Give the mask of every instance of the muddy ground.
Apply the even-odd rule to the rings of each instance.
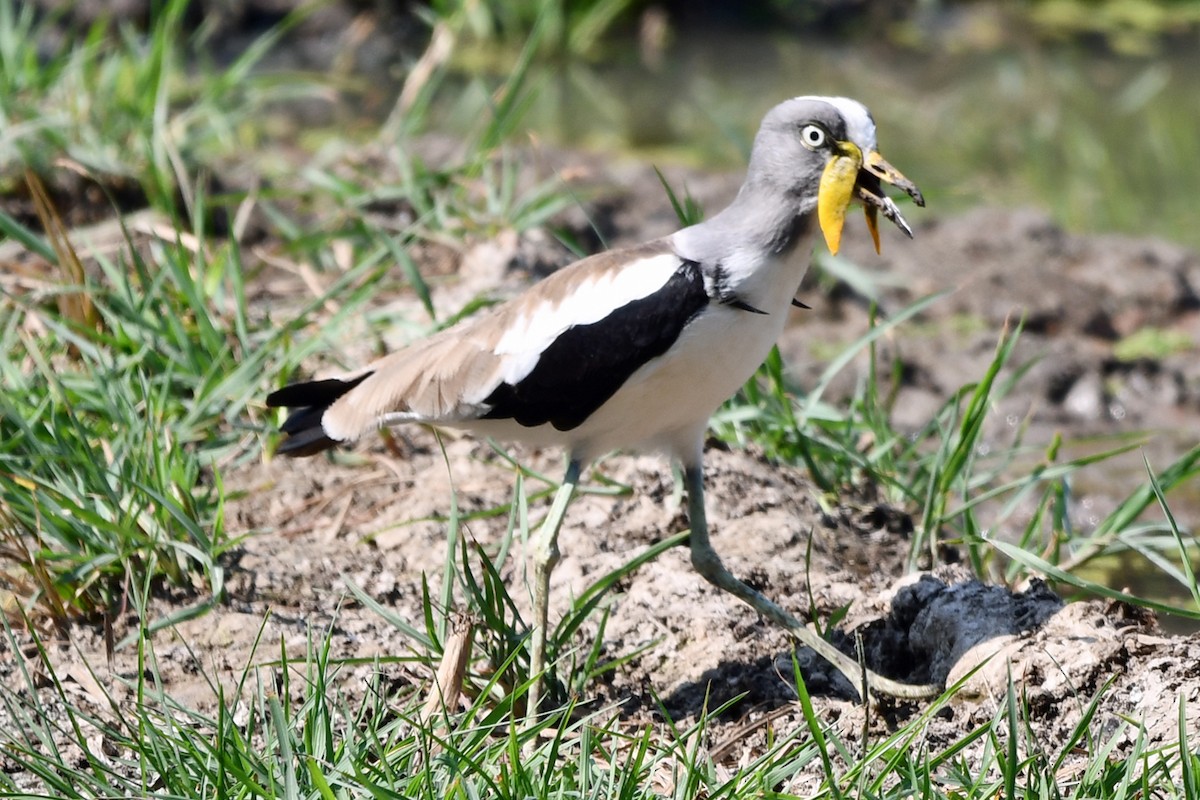
[[[1143,720],[1153,747],[1177,737],[1179,699],[1187,700],[1190,729],[1200,731],[1200,636],[1167,636],[1148,613],[1120,604],[1092,601],[1065,603],[1041,582],[1009,588],[979,584],[952,562],[920,574],[904,574],[912,510],[889,506],[869,485],[823,497],[800,468],[770,463],[752,448],[734,451],[712,442],[705,464],[713,542],[731,569],[794,613],[823,620],[849,606],[833,638],[850,653],[859,632],[873,667],[909,682],[955,680],[982,663],[963,691],[930,724],[926,739],[934,751],[993,719],[1002,702],[1008,667],[1031,706],[1034,730],[1051,753],[1073,727],[1088,700],[1107,684],[1092,730],[1122,737],[1117,754],[1132,746],[1135,735],[1121,720]],[[850,223],[844,255],[879,276],[885,314],[931,292],[954,290],[883,343],[884,354],[904,364],[896,423],[919,428],[954,389],[982,375],[1004,321],[1026,317],[1017,360],[1042,357],[1019,387],[993,410],[989,441],[1003,448],[1022,424],[1029,442],[1151,428],[1160,430],[1148,451],[1160,460],[1193,444],[1200,427],[1200,362],[1195,349],[1127,362],[1113,357],[1114,343],[1147,325],[1200,337],[1200,258],[1168,243],[1113,236],[1068,234],[1039,212],[984,209],[949,217],[932,210],[910,214],[918,235],[912,243],[886,230],[883,257],[874,256],[860,222]],[[333,659],[412,653],[400,631],[348,594],[349,581],[420,627],[421,577],[440,587],[446,553],[445,524],[427,519],[448,513],[452,487],[465,513],[509,502],[513,469],[485,444],[461,437],[445,438],[446,459],[431,432],[414,428],[388,448],[375,437],[336,459],[253,461],[226,471],[227,528],[245,540],[228,562],[227,596],[214,610],[153,635],[167,692],[186,706],[210,710],[215,703],[210,678],[232,687],[247,663],[273,660],[280,642],[301,658],[312,633],[330,632]],[[675,547],[622,580],[612,596],[602,652],[607,659],[645,651],[584,689],[584,701],[615,705],[628,726],[663,723],[657,701],[677,721],[741,696],[709,729],[709,750],[720,763],[739,764],[773,738],[804,724],[795,701],[788,637],[693,574],[685,547]],[[666,464],[655,456],[612,456],[588,473],[588,486],[608,480],[630,487],[620,496],[584,495],[573,505],[560,539],[564,557],[553,577],[553,618],[598,577],[686,526]],[[445,314],[480,292],[507,295],[565,259],[565,251],[541,230],[456,251],[430,247],[420,253],[437,282],[434,301]],[[588,217],[611,244],[628,243],[670,232],[674,217],[649,166],[553,152],[554,166],[602,188],[587,205]],[[799,385],[811,385],[828,355],[867,330],[868,302],[845,283],[814,281],[780,347]],[[799,656],[820,713],[854,738],[865,718],[877,735],[921,713],[922,702],[858,704],[851,686],[810,654]],[[90,664],[107,690],[128,702],[119,678],[134,674],[136,653],[126,646],[108,663],[100,630],[81,624],[50,645],[56,672],[106,715],[82,663]],[[735,191],[740,176],[669,172],[712,212]],[[287,305],[309,290],[295,274],[266,267],[254,284],[258,302]],[[1077,523],[1087,527],[1133,486],[1116,477],[1083,489]],[[400,695],[427,690],[431,673],[414,665],[384,664],[385,683]],[[506,536],[506,517],[473,518],[464,525],[467,539],[493,549]],[[520,541],[499,567],[521,608],[529,608]],[[516,451],[523,463],[553,476],[561,470],[560,453]],[[363,692],[374,666],[343,667],[341,690]],[[581,210],[558,220],[595,246]],[[835,397],[851,391],[865,364],[855,364],[834,386]],[[153,611],[163,617],[198,598],[162,597]],[[400,289],[394,296],[374,298],[379,306],[417,307]],[[598,633],[594,617],[576,639],[586,649]],[[358,337],[344,345],[347,357],[370,346]],[[132,629],[133,618],[117,619],[117,639]],[[394,345],[410,334],[398,330],[383,337]],[[1191,511],[1178,510],[1182,524],[1195,525]],[[801,792],[812,775],[788,789]]]

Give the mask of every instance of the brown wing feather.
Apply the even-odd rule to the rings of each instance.
[[[452,423],[474,419],[487,410],[470,403],[471,398],[484,398],[500,383],[504,358],[495,354],[496,345],[508,329],[546,302],[555,305],[571,294],[581,281],[615,270],[632,261],[673,252],[668,240],[662,239],[629,248],[596,254],[557,271],[517,297],[493,309],[379,359],[356,374],[371,371],[371,375],[331,405],[323,417],[323,427],[335,440],[351,440],[377,428],[387,414],[410,414],[415,421]]]

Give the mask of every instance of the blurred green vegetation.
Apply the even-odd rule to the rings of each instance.
[[[1200,142],[1194,122],[1200,115],[1200,47],[1169,47],[1151,56],[1126,56],[1072,42],[1046,44],[1011,42],[984,49],[955,47],[947,40],[926,43],[921,49],[859,38],[850,42],[811,35],[770,32],[707,31],[678,36],[657,64],[631,43],[609,43],[602,65],[578,60],[533,62],[528,80],[535,87],[525,118],[525,128],[550,141],[656,161],[738,169],[748,153],[756,119],[780,98],[805,93],[841,94],[861,99],[871,108],[879,127],[883,152],[915,179],[938,214],[981,205],[1032,206],[1048,211],[1067,229],[1161,236],[1200,248],[1191,189],[1200,182]],[[491,65],[452,62],[444,81],[459,88],[429,110],[440,130],[468,131],[490,103],[487,87],[503,80],[505,58],[493,50]]]
[[[1196,347],[1196,342],[1187,332],[1180,330],[1170,330],[1148,326],[1138,330],[1114,344],[1113,353],[1118,360],[1128,362],[1145,359],[1160,360],[1173,354],[1186,353]]]
[[[1033,0],[1025,5],[1028,19],[1039,33],[1054,38],[1089,36],[1100,38],[1115,51],[1131,54],[1148,54],[1154,52],[1164,38],[1182,37],[1195,32],[1200,22],[1200,3],[1195,0]]]
[[[1147,54],[1167,42],[1193,35],[1200,24],[1200,3],[1195,0],[1025,0],[1005,3],[974,0],[902,0],[894,3],[865,0],[754,0],[740,3],[698,2],[676,0],[430,0],[429,11],[440,20],[452,20],[477,41],[523,42],[539,19],[549,26],[541,45],[545,53],[591,55],[613,29],[651,35],[646,20],[667,20],[669,25],[689,29],[708,27],[764,31],[813,32],[843,35],[881,36],[917,44],[937,29],[959,29],[975,47],[987,42],[1016,41],[1028,35],[1047,40],[1086,39],[1121,53]]]

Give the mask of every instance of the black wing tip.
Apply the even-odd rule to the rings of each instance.
[[[327,407],[343,395],[355,387],[373,373],[368,372],[349,380],[334,378],[303,382],[289,385],[274,391],[268,395],[265,402],[268,407],[283,407],[290,408],[323,406]]]
[[[339,442],[327,436],[321,428],[311,428],[301,432],[289,434],[276,450],[276,454],[283,455],[291,458],[311,456],[337,446]]]
[[[324,413],[335,401],[354,388],[373,373],[369,372],[348,380],[336,378],[305,382],[289,385],[270,393],[265,400],[267,407],[294,409],[279,429],[287,435],[275,452],[293,458],[313,455],[336,446],[341,442],[328,436],[323,427],[322,420]]]

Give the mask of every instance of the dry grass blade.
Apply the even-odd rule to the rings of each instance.
[[[450,618],[450,634],[446,639],[441,660],[434,678],[434,683],[419,714],[419,719],[425,723],[440,711],[451,712],[457,708],[461,695],[472,644],[474,629],[474,623],[468,614],[456,613]]]
[[[27,168],[23,174],[34,204],[35,210],[47,238],[55,252],[60,270],[64,273],[65,285],[75,287],[79,291],[60,295],[58,299],[59,311],[64,318],[81,326],[98,329],[100,320],[91,300],[83,289],[85,275],[82,264],[69,238],[61,216],[50,198],[39,176],[31,169]]]
[[[31,619],[23,599],[38,598],[42,600],[33,607],[48,609],[50,619],[60,632],[66,632],[69,613],[56,589],[54,580],[46,567],[44,560],[31,551],[27,543],[36,536],[33,531],[23,531],[20,522],[5,508],[0,505],[0,559],[10,564],[0,575],[0,604],[6,617],[15,623],[20,621],[27,624],[36,621]],[[31,485],[29,491],[36,491]]]
[[[454,50],[456,39],[455,31],[444,19],[434,25],[429,45],[410,71],[393,111],[394,119],[401,119],[408,115],[420,98],[426,86],[439,68],[448,61]],[[389,130],[385,127],[385,134]]]

